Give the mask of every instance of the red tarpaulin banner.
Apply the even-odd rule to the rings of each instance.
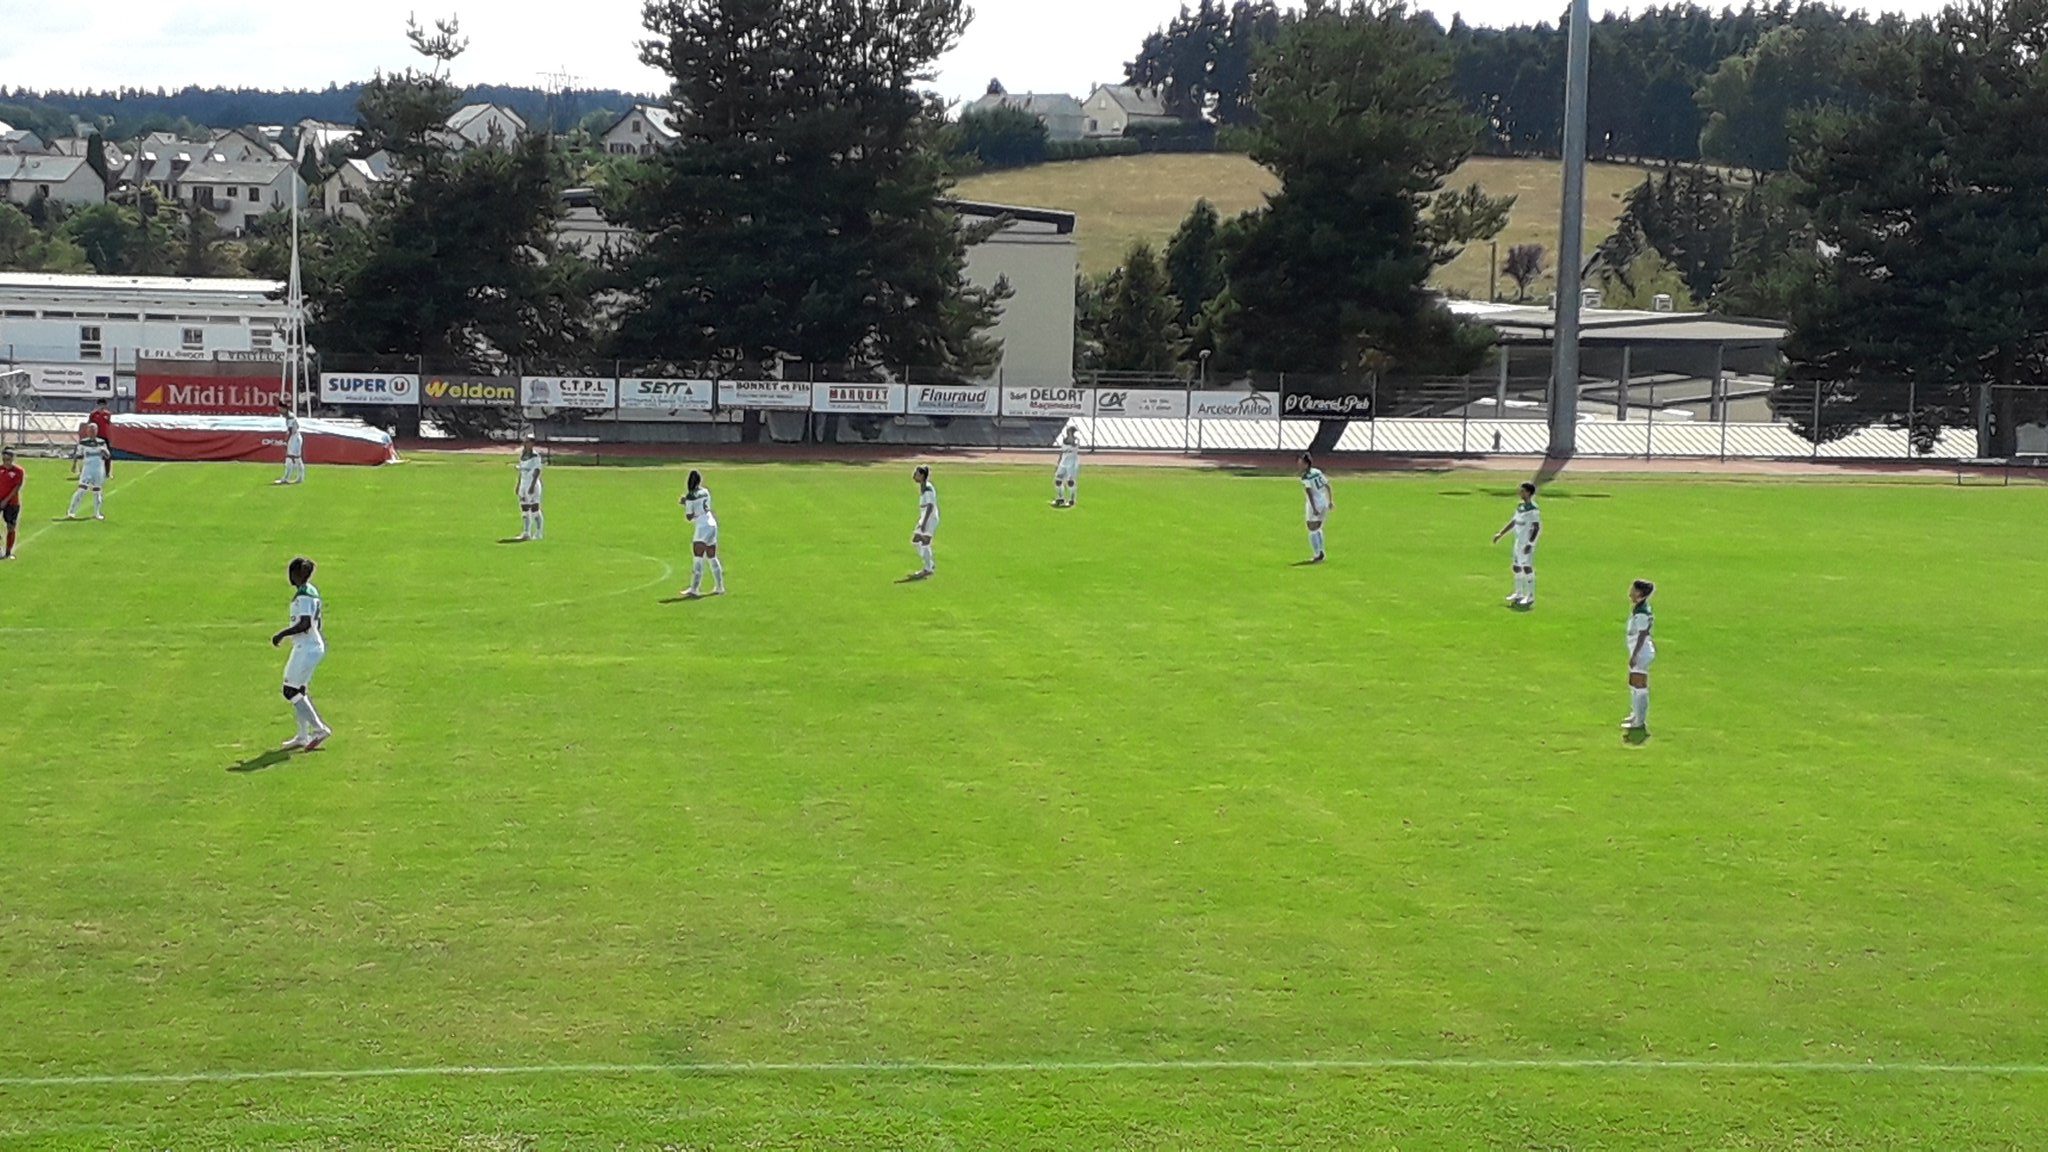
[[[136,383],[136,409],[143,414],[256,414],[278,411],[286,395],[282,361],[208,361],[144,358],[138,361]]]
[[[114,451],[120,458],[168,461],[242,461],[282,463],[285,443],[285,422],[278,417],[115,415],[109,437]],[[310,465],[381,465],[399,460],[389,434],[356,421],[301,420],[305,461]]]

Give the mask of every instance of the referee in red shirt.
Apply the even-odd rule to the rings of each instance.
[[[112,443],[111,430],[113,426],[113,417],[107,400],[100,399],[93,410],[85,419],[95,427],[99,438],[109,445],[109,457],[107,461],[106,472],[111,479],[112,467]]]
[[[13,560],[20,509],[20,496],[25,480],[25,473],[15,464],[15,452],[11,449],[0,450],[0,522],[4,522],[4,551],[0,551],[0,560]]]

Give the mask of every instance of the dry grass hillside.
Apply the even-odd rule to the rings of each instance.
[[[1076,211],[1084,272],[1094,274],[1112,269],[1132,242],[1146,240],[1161,248],[1197,199],[1206,198],[1227,216],[1257,207],[1278,184],[1270,173],[1239,154],[1156,154],[1059,163],[976,176],[960,183],[959,194],[975,199]],[[1477,181],[1491,193],[1518,196],[1512,220],[1498,242],[1502,252],[1515,243],[1540,242],[1554,255],[1559,209],[1559,164],[1545,160],[1478,158],[1467,163],[1451,181],[1456,187]],[[1624,165],[1593,165],[1589,170],[1586,239],[1589,248],[1610,234],[1620,213],[1623,194],[1643,178],[1643,169]],[[1488,291],[1489,249],[1479,245],[1439,271],[1438,285],[1456,293],[1484,299]],[[1513,286],[1502,279],[1500,293],[1510,296]],[[1549,277],[1531,291],[1548,292]]]

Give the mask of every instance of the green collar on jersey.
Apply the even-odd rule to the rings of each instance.
[[[1536,507],[1534,503],[1525,501],[1519,505],[1519,511],[1525,512],[1534,511]]]
[[[317,588],[309,583],[298,586],[295,590],[296,595],[303,596],[310,596],[317,599],[319,595]]]
[[[1632,614],[1651,614],[1650,604],[1648,600],[1644,600],[1635,604],[1632,610]]]

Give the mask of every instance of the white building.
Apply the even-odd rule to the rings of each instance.
[[[336,144],[345,143],[355,136],[356,129],[350,125],[322,121],[310,118],[300,120],[295,127],[297,138],[315,158],[324,157]]]
[[[527,124],[515,111],[501,105],[479,103],[464,106],[451,115],[447,122],[447,142],[450,147],[459,150],[475,147],[509,147],[527,132]]]
[[[211,155],[233,162],[245,162],[261,160],[290,160],[292,154],[276,141],[270,138],[265,130],[254,128],[237,128],[216,131],[206,151]]]
[[[366,158],[351,158],[325,180],[319,190],[321,210],[328,216],[338,216],[360,223],[367,223],[367,204],[379,194],[391,178],[391,161],[388,153],[380,151]]]
[[[1074,234],[1076,215],[1070,212],[957,200],[953,205],[965,224],[1000,219],[1008,221],[993,237],[968,247],[965,272],[969,282],[984,289],[1006,281],[1012,292],[990,334],[1002,342],[1001,379],[1009,387],[1067,387],[1074,379],[1075,285],[1079,269],[1079,244]]]
[[[992,82],[987,94],[966,106],[965,112],[984,112],[999,108],[1014,108],[1031,114],[1046,126],[1048,140],[1055,141],[1072,141],[1084,138],[1086,117],[1081,102],[1068,94],[1007,93],[998,82]]]
[[[602,134],[600,141],[605,154],[619,156],[648,156],[677,142],[681,137],[675,127],[673,113],[669,108],[652,105],[636,105]]]
[[[138,352],[179,356],[206,356],[216,352],[281,349],[285,312],[282,283],[268,280],[106,276],[0,272],[0,360],[37,365],[96,364],[131,372]]]
[[[0,155],[0,200],[24,205],[39,194],[45,195],[52,201],[69,205],[97,204],[105,200],[105,190],[100,178],[83,157],[48,155]]]
[[[230,160],[212,156],[192,164],[175,177],[173,195],[207,214],[222,232],[245,234],[268,212],[288,209],[295,194],[302,208],[306,203],[304,187],[295,180],[294,167],[289,161],[272,159]]]
[[[1178,124],[1178,119],[1168,114],[1162,96],[1157,90],[1126,85],[1100,85],[1082,105],[1085,117],[1084,131],[1090,137],[1122,138],[1133,128],[1168,127]]]

